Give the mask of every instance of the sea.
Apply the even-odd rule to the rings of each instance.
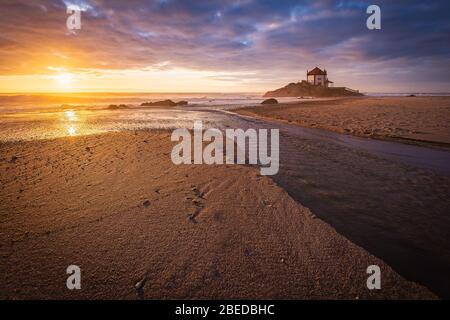
[[[169,129],[181,127],[189,127],[196,120],[211,121],[209,113],[200,112],[202,107],[213,109],[226,109],[257,105],[264,100],[263,93],[122,93],[43,93],[21,94],[23,93],[0,94],[0,142],[56,138],[125,130],[158,129]],[[187,101],[189,105],[172,109],[152,107],[142,107],[141,103],[158,101],[168,99],[175,101]],[[450,93],[365,93],[369,96],[379,97],[384,96],[450,96]],[[295,97],[290,98],[276,98],[281,102],[289,102],[300,101]],[[126,108],[112,109],[111,105],[126,105]]]

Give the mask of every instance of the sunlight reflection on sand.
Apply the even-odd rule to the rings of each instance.
[[[205,127],[213,124],[218,125],[221,121],[222,116],[209,113],[183,109],[143,108],[135,108],[124,110],[91,109],[87,108],[81,109],[70,108],[72,109],[57,109],[34,111],[25,111],[0,115],[0,141],[34,140],[73,136],[78,136],[126,130],[157,129],[173,129],[182,127],[191,128],[194,120],[203,120]]]
[[[66,112],[65,110],[65,115],[69,123],[67,130],[67,134],[70,136],[74,136],[77,134],[77,130],[76,125],[74,122],[78,120],[77,119],[76,113],[72,110],[67,110]]]

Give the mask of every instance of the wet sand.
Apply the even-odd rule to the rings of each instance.
[[[438,146],[450,147],[450,97],[383,97],[377,98],[363,97],[359,98],[328,99],[321,101],[303,101],[299,103],[274,105],[267,105],[240,109],[236,111],[242,114],[272,119],[308,127],[317,128],[364,137],[393,140],[397,142]]]
[[[304,127],[272,120],[239,115],[230,115],[240,128],[271,128],[278,127],[280,131],[280,171],[272,179],[299,203],[307,207],[318,217],[329,224],[348,239],[385,261],[400,274],[410,280],[424,285],[441,297],[448,299],[450,295],[450,279],[447,274],[450,269],[450,218],[448,214],[450,206],[450,181],[449,170],[450,152],[443,149],[429,148],[340,134],[329,131]],[[424,165],[423,161],[433,164],[435,153],[443,155],[442,159],[449,159],[446,163],[435,166]],[[352,142],[358,140],[362,147]]]
[[[281,298],[359,299],[371,298],[436,298],[428,290],[401,277],[382,261],[346,239],[291,197],[269,178],[259,176],[258,168],[234,165],[212,166],[174,166],[169,158],[172,144],[168,131],[138,131],[21,142],[0,143],[0,258],[0,299],[49,298],[72,299],[84,298],[144,299],[167,298],[193,299],[198,298]],[[82,274],[82,291],[66,290],[66,267],[72,264],[80,265]],[[382,268],[382,290],[369,291],[366,286],[366,267],[374,263]]]

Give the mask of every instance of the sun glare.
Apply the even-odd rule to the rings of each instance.
[[[73,79],[73,75],[69,73],[62,73],[55,76],[54,77],[59,86],[64,89],[70,89],[72,85]]]
[[[76,116],[75,112],[71,110],[67,110],[66,112],[65,110],[65,114],[68,120],[70,121],[74,121],[76,120]]]
[[[68,122],[67,131],[67,135],[72,136],[78,135],[77,134],[77,128],[76,126],[77,116],[74,110],[66,110],[65,112],[65,116]]]
[[[74,126],[70,126],[67,130],[68,135],[71,136],[75,136],[77,132],[76,128]]]

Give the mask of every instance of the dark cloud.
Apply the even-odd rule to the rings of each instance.
[[[159,65],[204,70],[250,71],[259,76],[270,74],[284,79],[286,74],[302,76],[304,70],[316,64],[322,65],[335,72],[337,79],[353,73],[355,82],[375,74],[380,76],[380,65],[385,75],[395,72],[395,81],[411,81],[412,77],[437,79],[443,87],[450,83],[450,75],[441,69],[447,68],[450,60],[450,22],[448,18],[450,2],[446,0],[430,1],[376,1],[382,10],[382,30],[370,31],[366,28],[366,8],[372,1],[338,1],[324,0],[310,1],[202,0],[194,1],[158,0],[152,1],[124,0],[0,0],[0,75],[46,73],[49,66],[64,67],[72,70],[91,69],[144,69]],[[82,29],[74,34],[65,29],[66,5],[76,4],[83,8]]]

